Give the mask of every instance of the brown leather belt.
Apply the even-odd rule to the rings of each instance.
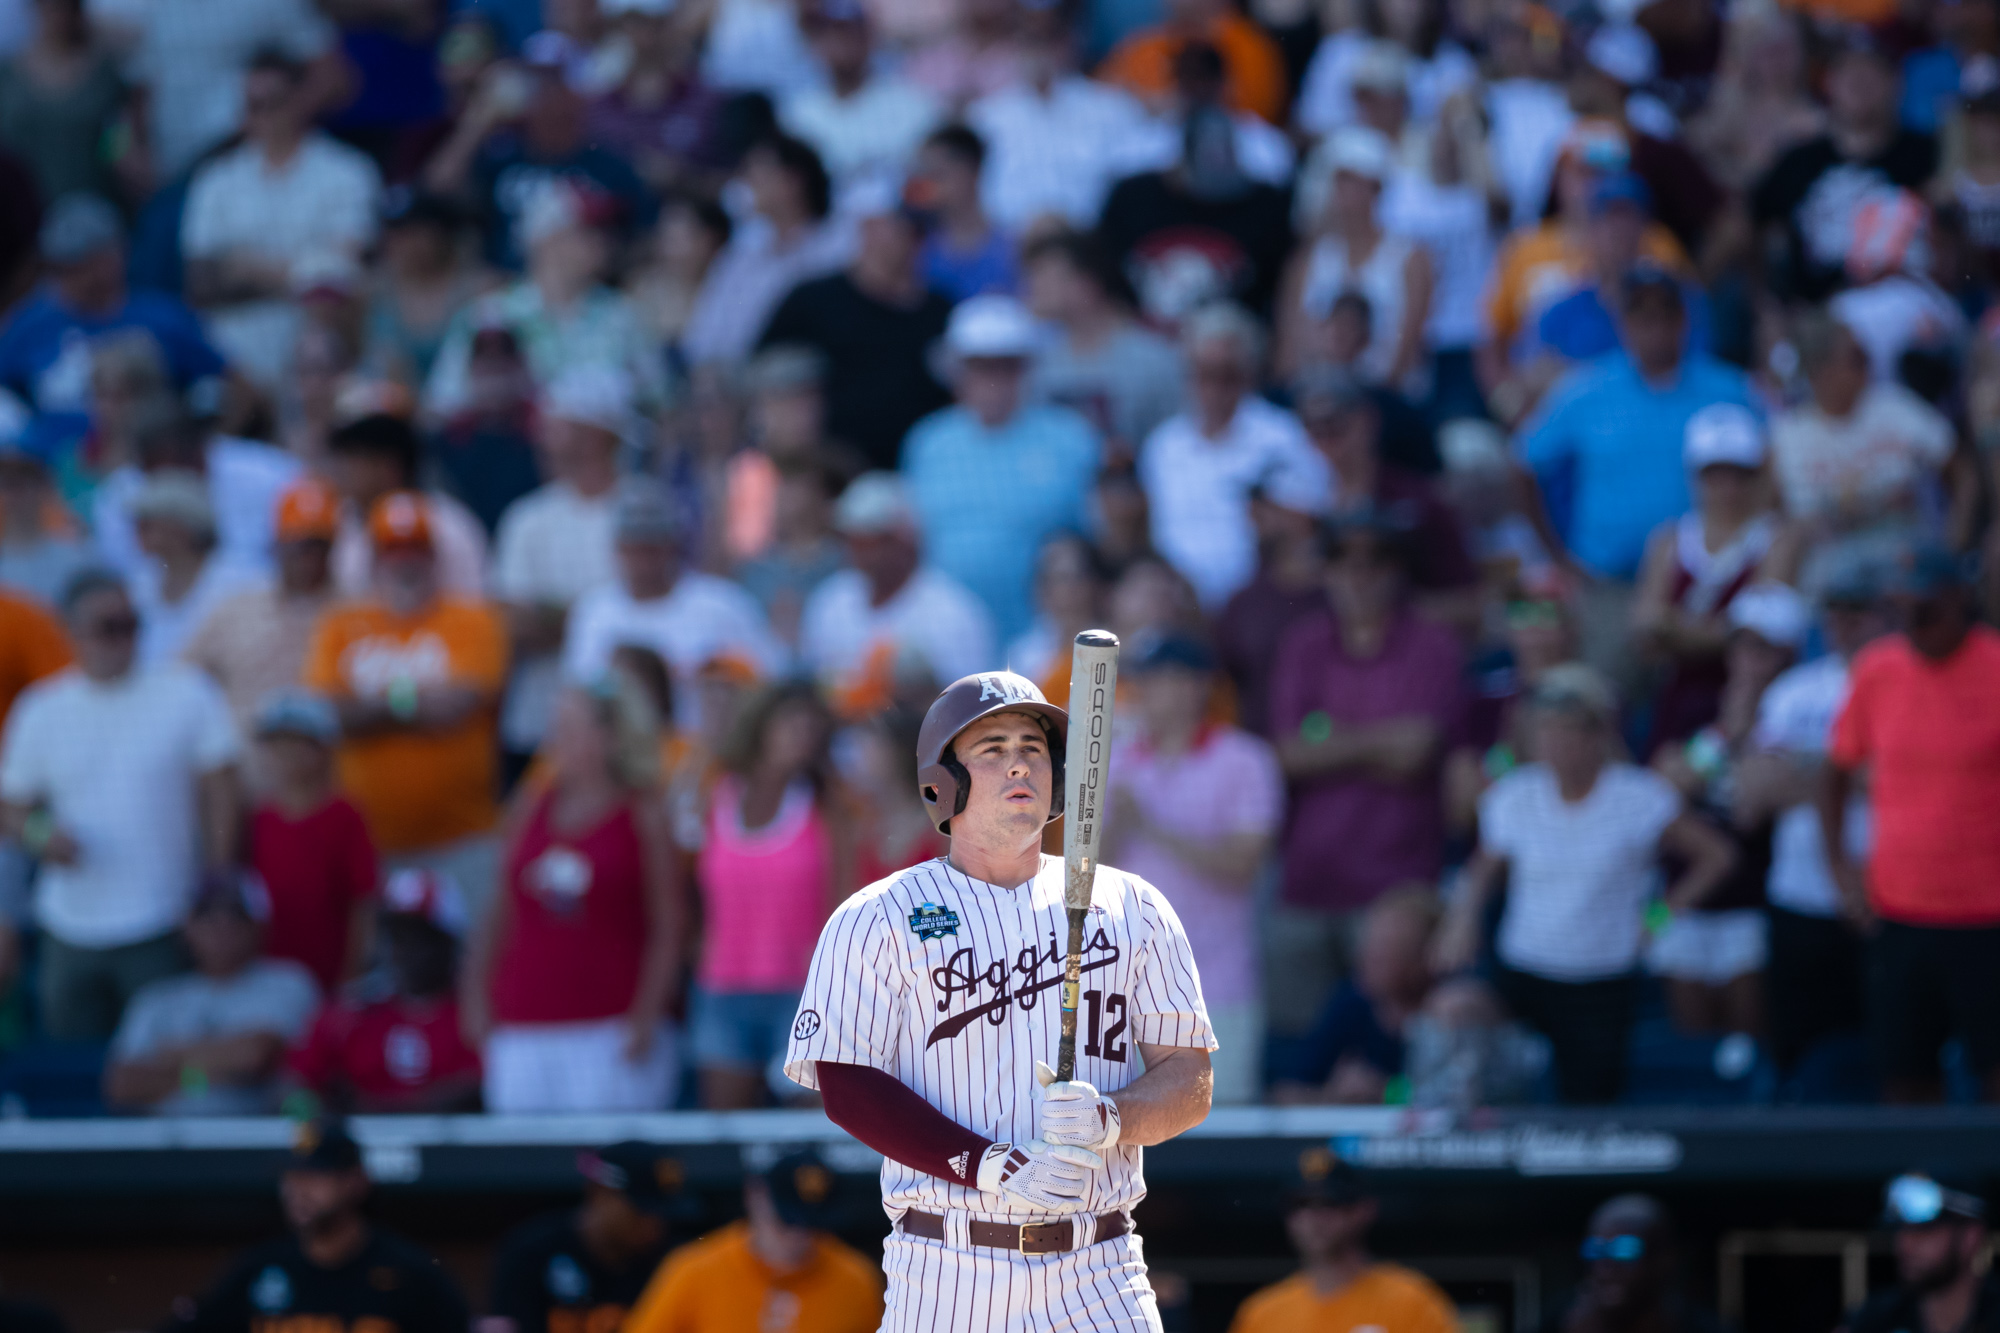
[[[1029,1255],[1064,1253],[1078,1248],[1074,1221],[1067,1219],[1018,1225],[973,1219],[968,1222],[968,1239],[973,1246],[1010,1250]],[[942,1215],[912,1209],[904,1212],[899,1223],[902,1233],[920,1238],[943,1241],[947,1238],[947,1222]],[[1097,1216],[1090,1244],[1123,1236],[1130,1228],[1129,1218],[1123,1212],[1111,1212]]]

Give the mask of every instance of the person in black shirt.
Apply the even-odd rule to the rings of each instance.
[[[1865,30],[1858,30],[1836,54],[1826,79],[1830,116],[1828,132],[1784,152],[1751,191],[1750,208],[1759,232],[1782,225],[1789,249],[1785,272],[1771,275],[1773,290],[1795,300],[1819,301],[1832,294],[1842,281],[1858,209],[1873,194],[1899,187],[1920,194],[1938,167],[1938,147],[1934,138],[1899,127],[1900,73],[1894,57],[1879,47]]]
[[[942,337],[953,306],[948,298],[926,287],[920,271],[923,221],[886,181],[867,181],[850,192],[844,206],[860,218],[858,253],[846,272],[800,283],[781,302],[759,340],[760,349],[791,344],[811,348],[826,359],[826,433],[859,450],[871,468],[895,470],[904,437],[919,420],[950,403],[951,394],[932,372],[931,345]]]
[[[1885,1190],[1885,1223],[1891,1230],[1900,1283],[1870,1299],[1849,1316],[1841,1333],[1996,1333],[2000,1328],[2000,1274],[1982,1270],[1977,1260],[1987,1241],[1986,1201],[1976,1192],[1915,1172],[1894,1179]]]
[[[469,1310],[459,1289],[435,1258],[408,1242],[370,1225],[361,1212],[370,1187],[357,1144],[337,1122],[323,1121],[301,1125],[279,1190],[292,1235],[249,1250],[199,1300],[180,1299],[161,1333],[467,1333]]]
[[[630,1140],[580,1157],[579,1166],[587,1185],[579,1208],[529,1220],[504,1238],[494,1255],[490,1318],[482,1321],[482,1332],[503,1333],[607,1333],[618,1328],[673,1242],[675,1225],[689,1226],[699,1219],[699,1201],[683,1189],[680,1162],[654,1145]]]

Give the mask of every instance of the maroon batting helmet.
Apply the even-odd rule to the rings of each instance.
[[[1013,672],[988,672],[963,677],[945,689],[933,702],[922,721],[917,748],[919,795],[939,831],[949,835],[951,818],[965,809],[970,784],[968,772],[950,748],[956,737],[976,720],[1002,712],[1024,712],[1040,718],[1049,734],[1054,786],[1049,817],[1052,822],[1064,809],[1063,762],[1068,723],[1067,711],[1048,702],[1033,682]]]

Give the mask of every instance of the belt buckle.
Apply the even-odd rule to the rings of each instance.
[[[1063,1252],[1053,1232],[1066,1223],[1059,1221],[1046,1222],[1021,1224],[1017,1241],[1017,1251],[1024,1256],[1049,1254]],[[1045,1229],[1051,1233],[1045,1243],[1040,1233]],[[1031,1248],[1031,1231],[1037,1233],[1032,1241],[1041,1248]]]

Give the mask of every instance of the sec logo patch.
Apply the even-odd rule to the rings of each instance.
[[[795,1040],[806,1040],[816,1034],[822,1026],[820,1017],[816,1010],[806,1009],[799,1014],[792,1029],[792,1035]]]

